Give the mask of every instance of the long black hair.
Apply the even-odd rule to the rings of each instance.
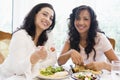
[[[32,9],[25,18],[23,24],[17,31],[21,29],[25,29],[27,32],[32,38],[34,41],[36,29],[35,22],[35,17],[36,15],[42,8],[47,7],[48,7],[54,11],[54,14],[51,26],[47,29],[43,31],[41,35],[39,36],[38,41],[36,45],[36,46],[41,45],[41,46],[45,44],[45,43],[48,39],[47,32],[49,32],[54,28],[55,24],[55,12],[52,5],[48,3],[42,3],[38,4],[34,7]]]
[[[103,32],[99,29],[98,25],[98,21],[96,19],[96,15],[92,8],[88,6],[84,5],[77,7],[73,9],[71,15],[70,13],[70,18],[68,19],[70,19],[69,23],[68,27],[69,25],[69,32],[68,32],[70,43],[70,48],[73,49],[78,50],[76,51],[80,52],[80,48],[79,45],[81,38],[80,34],[79,33],[76,29],[74,23],[75,19],[77,19],[78,18],[81,11],[84,10],[88,10],[88,11],[90,14],[91,19],[90,28],[88,32],[88,36],[86,40],[87,44],[87,46],[85,48],[85,52],[87,55],[87,60],[89,57],[89,55],[92,50],[94,51],[94,59],[95,61],[96,52],[94,48],[95,42],[95,38],[97,34],[97,32]]]

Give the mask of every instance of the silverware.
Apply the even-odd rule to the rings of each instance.
[[[75,71],[72,65],[70,65],[72,72],[73,73],[75,73]]]
[[[120,76],[120,73],[116,73],[117,76]]]

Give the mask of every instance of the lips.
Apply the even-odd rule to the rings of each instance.
[[[49,25],[48,24],[44,22],[43,25],[45,26]]]
[[[78,26],[78,29],[82,30],[86,27],[83,26]]]
[[[45,26],[49,26],[48,22],[44,21],[42,21],[42,24]]]

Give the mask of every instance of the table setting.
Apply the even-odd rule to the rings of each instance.
[[[82,70],[81,71],[76,69],[75,67],[76,66],[72,64],[70,65],[67,64],[67,65],[60,66],[63,67],[65,71],[66,70],[68,73],[68,75],[63,77],[64,78],[58,79],[52,79],[54,78],[50,79],[39,79],[41,78],[37,76],[34,80],[79,80],[81,79],[76,79],[75,76],[79,74],[84,74],[82,73],[86,74],[91,75],[91,72],[97,74],[96,76],[97,78],[92,80],[119,80],[120,80],[120,61],[112,61],[111,64],[112,66],[111,71],[105,70],[94,72],[96,71],[88,70],[83,71],[85,70],[82,71]],[[56,64],[55,67],[59,67],[59,65]],[[91,80],[93,79],[84,79],[87,80]],[[73,71],[75,70],[79,71],[77,72]],[[79,67],[81,68],[79,69],[83,69],[84,68]],[[62,75],[62,73],[58,74],[61,75]]]
[[[47,73],[46,75],[48,76],[43,75],[45,76],[41,76],[41,74],[37,76],[35,76],[37,77],[32,80],[107,80],[109,79],[110,80],[115,80],[117,79],[112,79],[111,72],[110,72],[106,70],[100,71],[102,72],[98,74],[94,74],[91,70],[87,70],[74,73],[72,71],[71,66],[69,67],[63,67],[64,71],[61,72],[61,71],[57,73],[55,73],[55,74],[51,76],[51,74],[49,77]],[[58,66],[56,67],[60,67],[62,66]],[[43,71],[45,70],[44,68]],[[84,79],[81,78],[83,77]],[[79,79],[80,77],[81,79]],[[44,72],[43,73],[44,75]]]

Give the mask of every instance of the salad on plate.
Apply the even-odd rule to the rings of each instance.
[[[38,77],[42,79],[56,80],[63,79],[69,77],[69,71],[65,70],[62,66],[52,67],[54,66],[48,66],[48,67],[40,69],[39,74],[39,76]]]
[[[72,78],[76,80],[99,80],[101,78],[99,76],[92,73],[92,72],[82,71],[84,72],[80,72],[72,74]]]

